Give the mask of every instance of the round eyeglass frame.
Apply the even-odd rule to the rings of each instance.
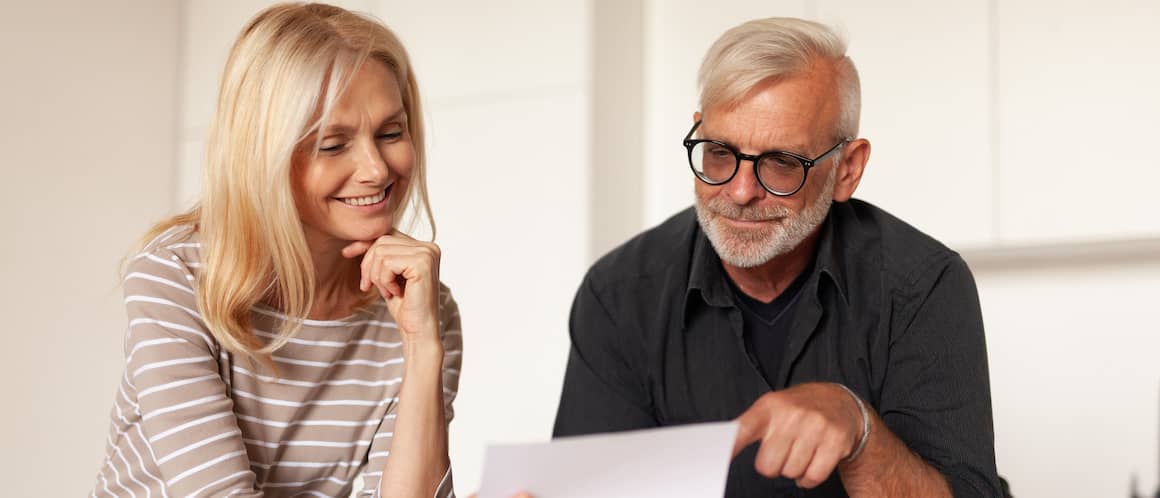
[[[742,153],[729,144],[719,140],[707,139],[691,139],[692,135],[703,121],[697,120],[682,141],[687,151],[689,166],[697,178],[708,185],[718,186],[730,182],[736,175],[743,160],[751,161],[754,165],[754,175],[764,190],[773,195],[783,197],[791,196],[797,193],[804,186],[810,169],[827,156],[840,149],[854,139],[844,138],[825,152],[813,159],[787,151],[767,151],[757,155],[751,155]],[[757,166],[763,158],[769,156],[784,156],[792,158],[801,163],[803,167],[803,173],[800,183],[793,190],[786,192],[779,192],[766,185],[758,172]],[[693,157],[693,150],[700,143],[711,143],[722,147],[732,153],[735,159],[735,166],[732,173],[725,180],[715,181],[710,180],[697,170]]]

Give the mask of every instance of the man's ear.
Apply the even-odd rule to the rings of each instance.
[[[856,139],[845,145],[841,152],[841,159],[838,165],[833,196],[833,200],[837,202],[845,202],[852,197],[859,184],[870,155],[871,145],[867,139]]]

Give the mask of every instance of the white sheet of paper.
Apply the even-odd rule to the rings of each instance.
[[[507,498],[520,491],[528,492],[535,498],[666,498],[683,497],[710,498],[723,496],[737,424],[731,421],[689,425],[597,435],[562,438],[545,443],[487,446],[479,498]]]

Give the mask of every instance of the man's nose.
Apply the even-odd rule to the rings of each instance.
[[[724,185],[725,193],[731,202],[738,205],[747,205],[763,198],[767,193],[758,181],[754,171],[754,162],[750,160],[742,160],[738,170],[732,179],[728,183]]]

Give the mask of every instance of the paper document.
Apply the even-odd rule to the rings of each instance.
[[[723,496],[737,424],[731,421],[606,434],[563,438],[545,443],[509,445],[488,445],[478,498],[508,498],[516,492],[526,491],[536,498],[671,498],[680,497],[715,498]]]

